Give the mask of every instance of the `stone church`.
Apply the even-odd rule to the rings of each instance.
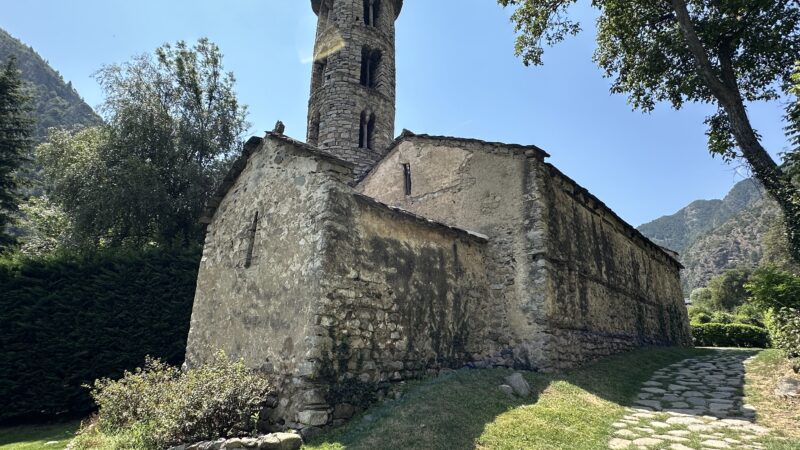
[[[347,420],[370,392],[384,393],[394,382],[438,373],[442,369],[498,367],[551,371],[575,367],[600,357],[646,345],[690,345],[690,336],[675,254],[651,242],[581,186],[547,162],[548,154],[538,147],[404,132],[395,138],[395,24],[403,5],[403,0],[311,0],[318,19],[306,143],[289,138],[280,129],[249,140],[206,211],[207,232],[188,338],[187,365],[199,364],[219,348],[272,376],[281,393],[262,418],[270,426],[310,430]]]

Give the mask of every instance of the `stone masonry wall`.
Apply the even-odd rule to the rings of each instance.
[[[312,82],[308,116],[309,126],[308,142],[322,149],[356,165],[355,175],[359,176],[379,160],[394,137],[396,76],[395,71],[395,20],[400,1],[381,1],[379,20],[375,26],[368,26],[363,21],[363,0],[337,0],[332,2],[332,8],[326,16],[321,5],[315,48],[315,66]],[[364,47],[381,53],[375,87],[365,87],[360,83],[362,54]],[[358,147],[361,115],[365,111],[375,115],[374,145],[372,149]],[[318,129],[318,137],[314,135]]]
[[[331,245],[325,253],[323,289],[326,294],[315,322],[319,325],[318,346],[316,350],[318,373],[315,380],[326,393],[326,404],[317,405],[311,422],[303,425],[316,426],[332,421],[337,424],[348,418],[377,394],[383,396],[394,382],[437,373],[441,369],[458,368],[489,352],[488,338],[490,312],[484,263],[485,239],[395,211],[368,198],[343,191],[332,196],[330,213],[325,226],[329,233],[326,239]]]
[[[526,264],[529,252],[525,213],[528,200],[524,184],[525,172],[529,159],[540,160],[546,155],[533,147],[516,146],[465,139],[419,136],[404,132],[404,136],[389,154],[357,187],[360,191],[381,201],[448,224],[479,232],[488,236],[486,265],[492,308],[490,318],[491,328],[490,339],[496,353],[513,351],[513,364],[519,367],[540,367],[542,363],[540,336],[547,326],[544,313],[539,311],[544,302],[540,297],[542,280],[532,276]],[[408,164],[411,176],[411,195],[405,195],[404,164]]]
[[[543,347],[545,358],[553,369],[570,368],[607,355],[644,345],[691,345],[691,340],[679,277],[680,265],[654,244],[647,240],[618,217],[597,199],[548,163],[531,164],[531,192],[536,200],[528,213],[538,242],[532,242],[532,270],[547,281],[543,294],[549,331]]]
[[[640,235],[584,189],[543,161],[546,153],[532,146],[527,147],[454,138],[417,135],[405,132],[387,156],[357,187],[365,194],[438,221],[487,234],[487,271],[492,299],[492,342],[498,349],[513,350],[515,366],[543,370],[554,370],[574,367],[606,355],[643,345],[688,345],[688,321],[680,292],[678,263]],[[411,194],[406,196],[403,164],[411,169]]]
[[[486,238],[392,209],[354,192],[348,184],[353,175],[346,163],[321,154],[316,149],[271,133],[249,157],[240,172],[230,176],[229,187],[216,208],[212,211],[198,281],[187,349],[187,366],[197,365],[221,348],[232,358],[243,358],[248,366],[269,373],[280,393],[261,414],[261,427],[268,432],[291,427],[312,435],[320,427],[345,420],[377,396],[386,395],[392,383],[449,368],[456,368],[491,355],[488,337],[491,313],[485,266]]]
[[[288,402],[293,393],[304,391],[307,377],[314,372],[313,360],[309,358],[314,346],[314,322],[320,303],[320,281],[323,277],[321,254],[324,250],[324,231],[318,218],[326,212],[331,185],[341,185],[352,176],[348,168],[336,162],[310,154],[305,149],[276,137],[268,137],[252,154],[216,209],[208,227],[198,278],[186,354],[187,366],[203,363],[214,351],[223,350],[232,358],[244,358],[248,366],[271,374],[273,381],[285,394],[279,404],[273,405],[272,416],[281,423],[294,420],[297,406]]]

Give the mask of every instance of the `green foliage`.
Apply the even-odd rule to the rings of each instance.
[[[0,71],[0,252],[6,250],[17,241],[9,232],[9,227],[13,222],[19,207],[18,187],[17,176],[31,145],[32,123],[30,118],[27,104],[28,100],[22,89],[22,85],[14,58],[11,58]]]
[[[200,243],[202,231],[199,219],[210,196],[219,183],[231,157],[239,151],[241,137],[248,127],[245,120],[246,108],[238,103],[235,95],[233,74],[224,72],[219,48],[204,38],[192,47],[181,41],[173,46],[166,45],[156,50],[155,55],[142,55],[125,64],[105,66],[95,75],[107,97],[101,109],[109,125],[77,132],[54,132],[37,153],[43,165],[48,182],[47,191],[54,202],[70,216],[73,240],[82,247],[127,247],[138,248],[151,244]]]
[[[158,360],[148,358],[144,367],[127,373],[119,380],[102,379],[95,382],[92,391],[92,396],[99,407],[97,422],[91,426],[109,437],[113,444],[104,448],[118,449],[130,448],[159,450],[173,445],[240,435],[253,432],[258,414],[271,389],[266,377],[245,367],[243,360],[231,362],[223,352],[219,352],[206,364],[183,372]],[[76,449],[89,448],[80,434],[75,443]],[[96,440],[91,427],[82,431],[88,441]]]
[[[697,288],[692,291],[690,295],[690,299],[692,306],[705,309],[710,311],[711,309],[713,294],[710,288]]]
[[[0,421],[18,418],[85,414],[93,409],[89,392],[81,386],[101,377],[115,377],[142,364],[146,355],[153,355],[176,365],[183,360],[195,287],[199,255],[197,251],[172,252],[153,250],[141,253],[96,254],[79,256],[59,255],[44,259],[19,258],[0,262],[0,354],[0,395],[4,406],[0,411]]]
[[[769,333],[766,329],[750,325],[734,323],[706,323],[704,324],[692,324],[692,333],[695,346],[727,347],[764,348],[770,347],[770,340]]]
[[[794,67],[794,71],[791,77],[791,82],[789,86],[789,92],[795,99],[788,104],[786,119],[787,124],[786,131],[792,146],[792,150],[787,156],[786,160],[794,176],[800,175],[800,168],[797,163],[800,162],[800,62],[797,62]]]
[[[592,0],[591,4],[599,10],[597,42],[594,60],[612,81],[611,93],[627,94],[629,103],[635,108],[649,113],[660,103],[667,103],[677,110],[687,103],[713,104],[718,111],[706,119],[709,151],[727,161],[742,157],[766,189],[779,204],[784,214],[793,259],[800,262],[800,190],[782,170],[762,144],[760,135],[753,127],[747,113],[747,102],[777,100],[786,95],[797,92],[795,66],[800,45],[800,3],[793,1],[763,0],[675,0],[656,2],[649,0]],[[518,33],[516,50],[526,64],[542,64],[543,46],[557,43],[580,30],[578,23],[570,19],[568,9],[578,0],[498,0],[499,5],[515,7],[512,19]],[[790,121],[796,114],[796,103],[789,111]]]
[[[778,308],[771,312],[769,316],[768,325],[774,345],[784,351],[789,358],[793,361],[795,371],[800,373],[800,309],[790,308]]]
[[[0,61],[4,61],[12,57],[16,57],[22,78],[26,83],[25,89],[31,100],[31,109],[36,121],[33,135],[38,142],[45,138],[49,129],[53,127],[70,129],[75,127],[99,125],[102,121],[94,112],[91,107],[84,102],[69,82],[65,82],[60,74],[49,66],[33,49],[14,38],[4,31],[0,29]]]
[[[800,309],[800,276],[772,267],[766,267],[756,270],[745,287],[751,296],[750,301],[762,310],[767,311],[779,308],[789,308]]]
[[[711,292],[710,306],[715,310],[731,311],[746,301],[748,294],[744,286],[747,282],[752,272],[749,268],[740,268],[727,269],[722,274],[712,278],[708,284],[708,288]]]
[[[43,196],[41,197],[30,197],[20,205],[20,212],[24,218],[26,234],[21,240],[23,245],[20,250],[23,255],[30,257],[44,257],[64,248],[65,244],[69,241],[71,223],[66,213],[50,201],[49,197]]]

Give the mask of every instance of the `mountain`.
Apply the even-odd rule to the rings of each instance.
[[[705,286],[710,278],[729,268],[741,265],[752,267],[759,265],[762,255],[762,237],[780,215],[778,206],[755,180],[748,179],[737,183],[723,200],[701,200],[693,202],[673,215],[663,217],[638,227],[639,231],[656,243],[678,252],[682,263],[686,268],[683,272],[683,283],[686,294],[695,288]]]
[[[36,122],[35,136],[39,142],[46,136],[47,129],[51,127],[66,127],[95,125],[101,123],[101,119],[88,104],[86,104],[70,83],[64,81],[61,75],[56,71],[30,47],[0,29],[0,63],[5,63],[12,54],[17,59],[16,63],[22,75],[22,79],[29,83],[30,93],[32,97],[33,111]]]

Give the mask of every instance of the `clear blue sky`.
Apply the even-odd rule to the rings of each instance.
[[[695,199],[721,197],[743,177],[741,168],[726,165],[706,152],[703,119],[710,110],[707,106],[691,106],[677,113],[664,104],[651,115],[631,111],[625,97],[608,93],[609,82],[591,60],[594,44],[594,12],[587,6],[578,7],[586,31],[582,35],[548,51],[544,67],[526,68],[513,53],[514,36],[508,13],[492,0],[407,0],[397,26],[398,83],[397,134],[405,127],[417,133],[440,134],[537,145],[551,153],[551,162],[584,186],[634,226],[673,212]],[[287,134],[304,140],[312,51],[316,19],[307,0],[147,0],[125,1],[93,0],[1,0],[0,26],[34,48],[71,82],[92,107],[99,104],[103,97],[91,74],[104,64],[126,61],[132,55],[151,51],[163,43],[208,37],[223,49],[226,68],[236,73],[238,98],[249,106],[253,134],[261,134],[279,119],[287,124]],[[750,113],[768,148],[776,155],[787,146],[783,131],[781,104],[751,105]]]

